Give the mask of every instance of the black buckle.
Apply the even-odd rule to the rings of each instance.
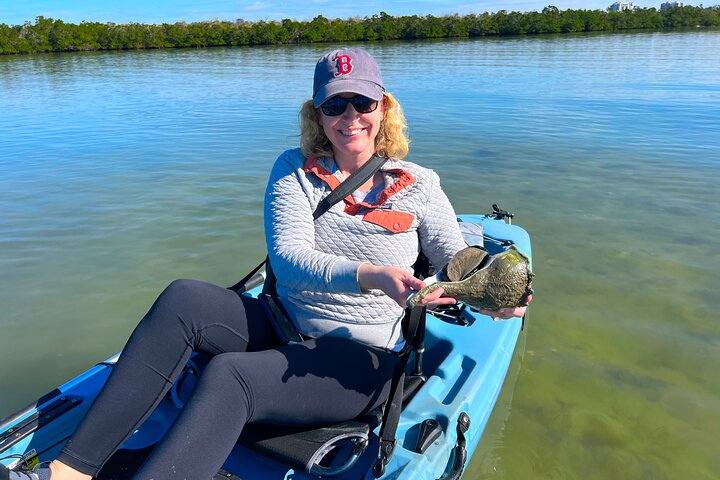
[[[396,445],[396,440],[389,440],[381,439],[380,442],[377,460],[373,467],[373,472],[374,478],[379,478],[383,476],[386,470],[386,466],[389,462],[394,452]]]

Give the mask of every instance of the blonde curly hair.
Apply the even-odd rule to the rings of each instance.
[[[407,135],[407,124],[399,103],[392,94],[384,92],[385,111],[384,118],[381,123],[379,131],[375,139],[375,154],[399,160],[407,156],[410,141]],[[301,150],[306,157],[313,156],[333,156],[332,145],[325,134],[322,125],[318,122],[319,110],[314,108],[313,100],[308,100],[302,105],[299,116],[300,120]]]

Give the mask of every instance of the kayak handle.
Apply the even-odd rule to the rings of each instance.
[[[453,448],[451,456],[453,457],[453,465],[449,472],[438,479],[439,480],[459,480],[462,475],[467,458],[466,441],[465,435],[469,429],[470,425],[470,417],[466,412],[462,412],[458,418],[457,431],[457,446]]]

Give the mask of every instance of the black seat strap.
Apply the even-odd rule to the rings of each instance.
[[[245,293],[245,286],[250,278],[252,278],[264,265],[268,264],[268,256],[259,264],[255,267],[245,276],[235,284],[227,289],[234,291],[238,293]]]
[[[384,475],[386,467],[394,452],[396,444],[396,434],[401,414],[403,395],[403,386],[405,378],[405,372],[411,352],[416,350],[416,355],[422,350],[424,343],[426,315],[426,306],[418,306],[407,311],[403,319],[403,331],[406,340],[406,344],[401,353],[400,358],[394,369],[390,387],[390,391],[383,415],[379,435],[380,439],[378,455],[373,470],[374,477],[378,478]]]
[[[388,159],[385,157],[373,156],[358,169],[354,172],[329,194],[321,200],[313,214],[313,219],[316,219],[322,215],[334,205],[355,191],[374,175]]]

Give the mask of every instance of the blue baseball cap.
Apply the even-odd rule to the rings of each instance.
[[[357,93],[378,101],[382,100],[385,90],[379,66],[373,57],[365,50],[358,48],[343,48],[331,52],[320,58],[315,67],[313,95],[314,107],[318,108],[330,97],[343,93]]]

